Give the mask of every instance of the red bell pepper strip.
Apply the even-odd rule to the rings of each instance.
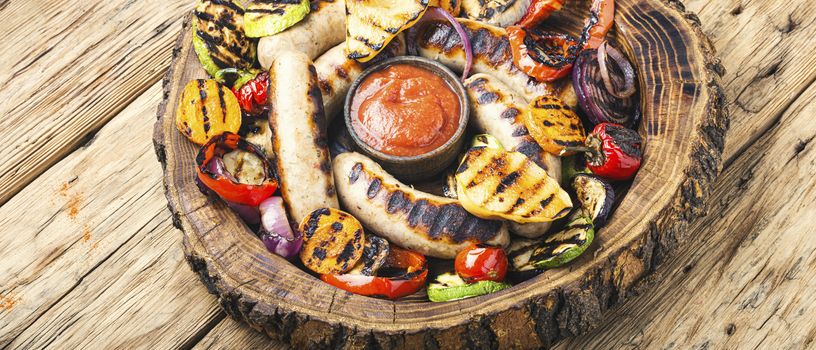
[[[232,90],[237,98],[242,110],[251,115],[259,115],[270,109],[267,102],[268,98],[268,93],[269,77],[268,72],[261,72],[240,87],[236,85]]]
[[[278,181],[270,174],[274,174],[274,170],[262,151],[236,134],[226,132],[210,139],[200,150],[196,158],[197,166],[196,170],[198,178],[205,186],[220,196],[223,200],[234,203],[255,207],[274,193],[278,186]],[[262,159],[266,176],[264,183],[260,185],[251,185],[238,182],[228,173],[218,173],[211,171],[210,162],[215,161],[215,158],[221,158],[224,154],[237,149],[243,150],[254,154]]]
[[[535,0],[530,4],[524,16],[515,24],[525,28],[533,28],[546,19],[554,12],[558,11],[562,8],[564,0]]]
[[[605,40],[606,35],[612,27],[614,22],[615,8],[614,0],[595,0],[592,5],[589,18],[586,21],[581,40],[584,49],[597,49]]]
[[[559,34],[539,31],[534,29],[526,29],[520,26],[513,26],[506,28],[515,66],[528,75],[540,81],[549,82],[565,77],[570,73],[580,47],[578,40],[565,34]]]
[[[425,257],[419,253],[391,246],[387,260],[383,267],[387,267],[405,270],[404,274],[394,277],[369,276],[353,274],[321,274],[321,280],[336,287],[358,295],[391,299],[398,299],[413,294],[425,285],[428,273],[427,263]]]

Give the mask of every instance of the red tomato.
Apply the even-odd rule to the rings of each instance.
[[[472,283],[485,280],[500,282],[504,280],[506,274],[508,263],[507,257],[503,249],[498,247],[493,247],[482,245],[473,244],[458,253],[455,259],[455,269],[458,275],[468,283]]]

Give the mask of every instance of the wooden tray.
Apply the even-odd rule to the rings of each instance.
[[[173,52],[174,61],[164,80],[164,101],[159,107],[154,137],[155,150],[164,170],[166,193],[175,226],[183,230],[183,246],[189,264],[228,314],[275,338],[297,347],[406,348],[433,347],[447,348],[547,347],[563,337],[578,335],[597,324],[604,312],[650,281],[647,276],[688,238],[684,232],[690,221],[704,213],[704,203],[720,166],[725,131],[728,123],[720,81],[722,69],[694,14],[687,13],[677,0],[617,0],[615,40],[633,60],[638,70],[644,116],[639,129],[646,139],[644,164],[630,189],[586,254],[566,267],[550,271],[499,293],[448,303],[389,301],[357,296],[332,287],[269,252],[225,204],[208,201],[194,185],[196,147],[175,130],[174,113],[179,93],[187,81],[206,76],[192,49],[190,23],[188,18]],[[571,2],[551,20],[562,31],[578,32],[587,12],[589,0]]]

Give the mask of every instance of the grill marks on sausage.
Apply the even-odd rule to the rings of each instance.
[[[402,217],[408,226],[420,233],[425,234],[428,240],[458,243],[473,240],[484,242],[494,238],[500,231],[503,224],[499,221],[481,219],[470,214],[459,203],[436,203],[427,199],[416,199],[410,194],[383,182],[383,180],[369,171],[360,163],[356,163],[351,169],[348,175],[350,183],[354,184],[359,181],[363,181],[356,190],[366,190],[368,199],[381,203],[385,208],[387,215]]]

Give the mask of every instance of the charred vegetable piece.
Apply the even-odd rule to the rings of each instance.
[[[573,86],[578,100],[578,105],[591,124],[595,125],[606,122],[620,124],[631,128],[640,118],[640,98],[637,93],[637,80],[634,68],[625,56],[611,45],[604,44],[597,50],[584,50],[579,56],[575,64],[572,75]]]
[[[556,180],[549,177],[546,172],[523,154],[488,148],[473,148],[467,152],[464,160],[457,170],[456,178],[458,197],[465,209],[473,215],[487,219],[505,219],[520,223],[553,221],[568,214],[572,206],[569,195],[561,188]]]
[[[520,26],[512,26],[507,28],[507,34],[515,66],[528,75],[541,82],[551,82],[567,76],[571,71],[580,49],[580,43],[577,39],[565,34],[547,32],[535,29],[526,29]]]
[[[610,184],[598,177],[587,174],[579,174],[571,181],[581,208],[593,221],[594,228],[597,230],[605,223],[614,203],[615,198],[615,194],[614,190]]]
[[[297,230],[293,230],[289,223],[284,206],[282,197],[270,197],[262,202],[259,206],[261,218],[261,229],[258,235],[268,250],[287,259],[291,259],[298,255],[303,243],[302,232]]]
[[[567,157],[562,157],[562,184],[565,186],[571,184],[574,177],[580,174],[591,174],[591,172],[587,166],[585,161],[584,154],[579,152]]]
[[[325,274],[342,274],[353,268],[363,255],[365,236],[362,226],[359,221],[351,215],[337,209],[329,208],[322,208],[314,211],[305,217],[299,226],[299,230],[304,233],[304,245],[299,257],[305,266],[316,273]]]
[[[501,27],[512,25],[522,18],[530,5],[531,0],[462,0],[462,8],[464,17],[493,25]]]
[[[226,201],[252,207],[256,207],[275,192],[278,186],[272,166],[264,156],[262,151],[236,134],[227,132],[213,138],[201,148],[196,158],[197,166],[197,176],[202,185]],[[226,155],[236,151],[241,151],[252,155],[243,155],[239,157],[252,157],[256,158],[247,163],[241,160],[241,167],[247,167],[246,171],[237,168],[239,159],[229,160],[233,163],[231,172],[224,159]],[[242,177],[251,174],[252,180]],[[249,170],[250,166],[256,169]],[[238,157],[238,154],[230,157]]]
[[[505,283],[486,280],[468,284],[460,277],[454,273],[445,273],[438,276],[434,282],[430,284],[427,290],[429,300],[433,302],[442,302],[459,300],[488,294],[500,291],[511,286]]]
[[[244,9],[237,3],[231,0],[199,0],[194,12],[195,18],[192,28],[193,32],[193,47],[204,68],[211,76],[215,77],[219,70],[227,68],[234,68],[248,71],[254,65],[256,57],[255,49],[255,43],[244,34]]]
[[[371,234],[366,235],[366,241],[364,246],[362,258],[354,268],[347,273],[351,274],[359,274],[367,276],[374,276],[385,263],[390,251],[390,246],[387,240]]]
[[[563,230],[550,236],[536,244],[513,252],[510,259],[513,270],[518,271],[524,271],[553,268],[561,266],[571,261],[583,253],[594,240],[594,229],[591,218],[581,210],[577,210]]]
[[[346,40],[348,57],[361,62],[367,62],[373,58],[399,33],[415,24],[425,12],[428,6],[428,0],[403,0],[399,1],[381,0],[350,0],[345,2],[347,17],[347,33]]]
[[[504,250],[500,247],[495,247],[479,244],[473,244],[458,253],[455,259],[455,269],[458,275],[466,282],[470,283],[487,280],[498,282],[503,282],[507,271],[508,260]]]
[[[584,49],[597,49],[605,40],[606,35],[614,23],[615,5],[613,0],[594,0],[590,10],[590,15],[586,21],[581,40],[583,44]]]
[[[176,123],[178,130],[191,141],[200,145],[205,144],[211,137],[226,132],[237,133],[241,127],[242,116],[238,102],[234,94],[226,87],[213,80],[206,80],[200,79],[191,81],[186,85],[180,96],[176,113]]]
[[[268,96],[269,78],[268,72],[261,72],[251,79],[247,81],[239,87],[238,85],[234,86],[232,90],[237,99],[242,110],[246,113],[255,116],[261,115],[269,110]]]
[[[262,185],[267,178],[266,169],[262,155],[242,150],[235,150],[224,154],[223,159],[225,169],[240,183],[252,185]]]
[[[625,181],[633,178],[641,165],[642,155],[642,139],[638,133],[621,125],[607,123],[603,123],[596,126],[586,140],[586,147],[589,151],[585,155],[588,168],[597,176],[614,181]]]
[[[427,6],[434,7],[438,7],[446,11],[454,16],[458,16],[460,12],[462,5],[462,0],[429,0],[429,5]]]
[[[563,6],[564,0],[534,0],[527,9],[527,11],[517,24],[525,28],[533,28],[546,19],[554,12],[559,11]]]
[[[292,26],[302,20],[310,11],[310,0],[257,0],[247,6],[244,17],[245,27],[245,32],[248,37],[255,38],[274,35]]]
[[[352,293],[366,296],[390,299],[398,299],[413,294],[424,286],[427,278],[428,270],[425,257],[419,253],[395,247],[392,247],[382,269],[397,273],[391,276],[368,276],[356,274],[322,274],[320,279],[329,284]]]
[[[583,145],[586,137],[584,128],[578,115],[559,99],[552,96],[540,96],[531,102],[524,116],[524,122],[531,135],[545,151],[558,156],[567,156],[576,152],[569,148]]]

